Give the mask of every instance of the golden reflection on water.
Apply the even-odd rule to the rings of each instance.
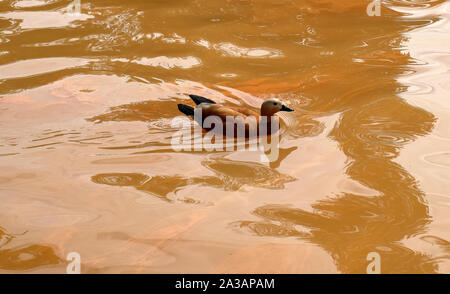
[[[81,14],[65,14],[66,1],[51,0],[34,1],[18,0],[0,2],[0,217],[0,269],[5,272],[65,272],[65,256],[72,251],[80,252],[83,273],[124,272],[172,273],[176,272],[347,273],[366,273],[368,252],[378,252],[381,256],[382,273],[449,273],[449,195],[448,124],[450,115],[448,98],[448,49],[442,41],[448,34],[448,4],[444,1],[384,1],[380,18],[366,16],[367,1],[125,1],[83,1]],[[175,152],[169,143],[175,130],[170,121],[179,114],[176,104],[188,102],[191,93],[211,98],[217,102],[258,108],[263,98],[279,97],[296,111],[284,116],[279,158],[274,162],[262,164],[256,152]]]
[[[0,269],[5,270],[27,270],[42,266],[58,264],[62,262],[60,258],[55,253],[51,246],[33,244],[28,246],[24,246],[20,248],[14,247],[7,249],[0,249]],[[0,248],[10,243],[14,243],[15,236],[7,233],[0,228]]]
[[[262,187],[268,189],[284,189],[284,183],[295,181],[293,177],[281,174],[275,170],[268,168],[261,164],[252,162],[234,161],[221,158],[202,162],[202,165],[213,171],[217,176],[207,176],[187,178],[180,175],[170,176],[158,176],[150,177],[143,174],[129,173],[120,173],[98,174],[92,177],[92,181],[96,183],[117,186],[132,186],[139,190],[146,191],[170,202],[167,194],[175,192],[185,186],[192,185],[205,185],[231,191],[236,191],[245,185],[256,187]]]

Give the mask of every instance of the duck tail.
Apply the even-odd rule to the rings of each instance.
[[[183,113],[188,116],[194,116],[194,108],[190,106],[183,104],[178,104],[178,107],[179,111]]]
[[[194,101],[196,105],[198,105],[202,103],[212,104],[216,104],[215,102],[211,100],[204,97],[190,94],[189,97]]]

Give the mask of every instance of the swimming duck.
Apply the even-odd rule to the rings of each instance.
[[[219,117],[224,125],[223,131],[225,131],[226,117],[230,117],[234,118],[241,117],[245,119],[249,117],[254,117],[256,122],[259,124],[261,117],[267,117],[268,129],[267,134],[270,134],[270,125],[271,117],[276,113],[280,111],[292,112],[294,110],[282,104],[280,100],[276,98],[270,98],[265,100],[262,104],[260,110],[260,114],[248,108],[235,106],[227,106],[218,104],[211,100],[201,96],[193,95],[189,95],[196,105],[196,108],[183,104],[178,104],[178,109],[186,115],[194,117],[199,125],[207,130],[212,129],[205,126],[204,123],[205,119],[210,116],[214,116]],[[201,109],[201,121],[197,121],[197,119],[194,115],[194,109]],[[246,122],[245,129],[245,136],[248,137],[250,127]]]

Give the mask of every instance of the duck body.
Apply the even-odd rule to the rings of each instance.
[[[269,135],[272,133],[271,122],[271,118],[277,111],[293,111],[293,110],[281,104],[281,102],[277,99],[273,98],[265,100],[261,107],[261,113],[257,113],[256,111],[243,107],[233,106],[229,106],[218,104],[207,98],[195,95],[188,95],[196,104],[196,108],[183,104],[178,104],[178,109],[183,113],[194,118],[194,119],[204,130],[210,130],[216,127],[216,123],[221,122],[223,126],[221,130],[223,134],[237,136],[238,132],[234,125],[230,126],[229,130],[233,130],[233,134],[227,133],[227,124],[239,122],[243,122],[245,127],[245,137],[250,137],[254,134],[261,134],[261,124],[264,123],[267,128],[265,134]]]

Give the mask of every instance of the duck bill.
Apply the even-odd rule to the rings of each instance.
[[[279,110],[282,111],[290,112],[294,111],[294,110],[290,108],[285,106],[286,105],[282,105],[282,108]]]

